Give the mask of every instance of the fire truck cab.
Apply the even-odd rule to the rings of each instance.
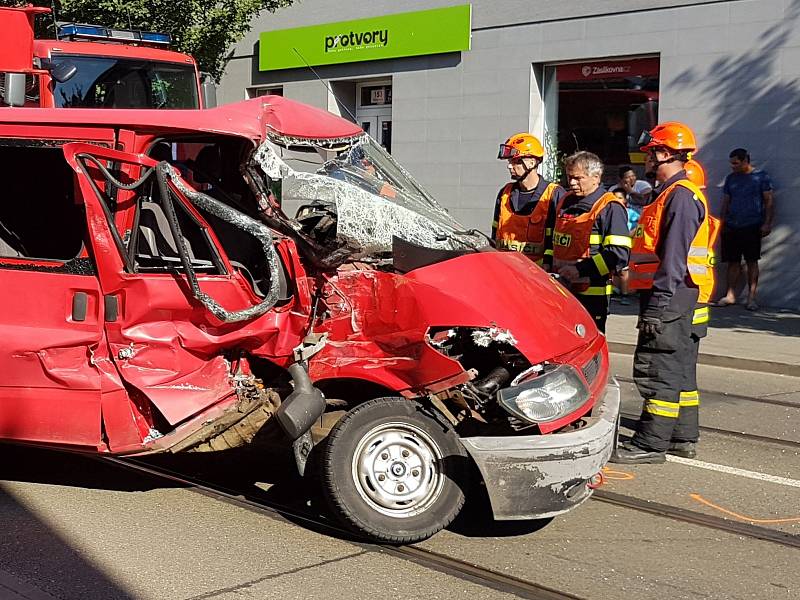
[[[29,6],[25,8],[0,8],[0,27],[4,34],[0,42],[0,81],[3,85],[2,101],[5,105],[50,108],[126,108],[190,109],[205,108],[215,105],[213,82],[202,83],[194,59],[189,55],[169,50],[170,35],[152,32],[114,29],[100,26],[76,24],[62,24],[57,27],[57,39],[34,39],[33,22],[36,15],[48,13],[49,9]]]

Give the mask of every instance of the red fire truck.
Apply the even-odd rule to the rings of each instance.
[[[215,105],[213,82],[201,83],[196,63],[190,55],[168,50],[170,35],[152,32],[114,29],[100,26],[76,24],[62,24],[57,27],[57,39],[34,39],[33,24],[35,16],[48,13],[51,9],[30,6],[23,8],[0,8],[0,58],[0,81],[3,85],[2,101],[5,105],[68,108],[140,108],[183,109],[202,108]]]

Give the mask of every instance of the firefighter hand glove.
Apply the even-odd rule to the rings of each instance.
[[[637,326],[644,336],[655,337],[663,332],[663,323],[661,319],[649,317],[641,317]]]

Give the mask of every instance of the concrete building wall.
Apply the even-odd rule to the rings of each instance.
[[[497,145],[510,133],[528,129],[542,135],[544,122],[541,82],[544,65],[557,62],[658,54],[661,63],[659,120],[682,120],[695,129],[701,149],[696,156],[708,170],[708,194],[714,208],[718,207],[730,149],[741,145],[750,149],[754,164],[770,172],[776,187],[777,211],[775,231],[765,240],[760,298],[763,304],[800,309],[800,264],[793,250],[800,242],[800,169],[796,167],[800,152],[800,85],[800,0],[720,0],[708,2],[653,2],[641,0],[591,2],[567,0],[557,3],[535,0],[473,1],[472,50],[457,53],[316,68],[322,79],[392,76],[393,91],[393,154],[466,226],[488,230],[495,193],[508,176],[502,162],[495,159]],[[452,5],[459,1],[425,0],[355,2],[323,0],[299,0],[291,7],[256,19],[251,34],[236,47],[219,90],[222,103],[241,99],[250,86],[282,84],[285,96],[327,108],[333,106],[323,85],[306,69],[259,73],[257,62],[258,32]]]

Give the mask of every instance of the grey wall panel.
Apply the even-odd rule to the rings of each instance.
[[[800,0],[722,0],[714,2],[582,1],[549,2],[520,0],[473,2],[473,49],[462,53],[317,68],[324,79],[352,79],[390,75],[393,81],[394,155],[467,226],[489,231],[494,195],[508,177],[502,162],[495,159],[497,145],[510,134],[541,125],[542,107],[539,85],[532,78],[532,65],[612,57],[659,55],[661,62],[660,119],[682,119],[696,130],[701,148],[697,157],[706,167],[709,183],[708,196],[715,211],[719,207],[721,181],[728,172],[727,153],[737,145],[750,148],[755,165],[767,168],[775,181],[779,209],[775,232],[766,240],[762,282],[762,304],[800,309],[800,293],[793,292],[793,284],[800,276],[800,266],[792,250],[800,240],[800,204],[792,201],[800,195],[800,171],[796,167],[800,154],[800,26]],[[223,102],[240,99],[246,86],[282,82],[287,96],[327,108],[326,91],[306,68],[261,74],[252,60],[259,31],[452,5],[459,1],[362,2],[303,0],[273,15],[266,13],[254,22],[252,34],[237,46],[221,86]]]

